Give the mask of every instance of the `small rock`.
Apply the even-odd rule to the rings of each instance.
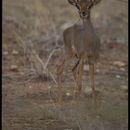
[[[33,86],[29,86],[30,90],[32,87]]]
[[[103,103],[105,103],[105,100],[100,101]]]
[[[20,72],[21,76],[22,75],[26,74],[24,72]]]
[[[10,69],[13,71],[17,71],[18,70],[18,66],[16,65],[11,65]]]
[[[49,91],[51,88],[51,86],[48,86]]]
[[[124,85],[123,85],[119,87],[121,88],[121,89],[125,91],[128,91],[128,86]]]
[[[66,96],[70,96],[71,95],[68,91],[66,94]]]
[[[99,62],[96,64],[100,66],[102,64]]]
[[[19,52],[15,50],[13,50],[12,53],[14,55],[18,55]]]
[[[100,119],[100,116],[98,115],[95,117],[98,119]]]
[[[87,94],[92,93],[92,89],[90,87],[86,87],[84,90],[84,93]]]
[[[95,72],[100,73],[100,70],[98,69],[95,70],[97,71]]]
[[[4,56],[5,54],[5,56],[9,54],[8,51],[4,51],[3,54]]]
[[[122,77],[120,75],[116,75],[116,78],[119,79]]]
[[[89,66],[85,65],[84,66],[84,71],[89,71]]]
[[[120,61],[114,61],[113,64],[119,67],[124,67],[126,64],[124,62]]]
[[[120,68],[121,71],[125,71],[125,68]]]

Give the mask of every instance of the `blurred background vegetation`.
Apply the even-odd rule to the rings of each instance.
[[[27,31],[22,33],[26,34],[25,37],[30,37],[37,40],[46,37],[48,34],[51,39],[55,33],[57,37],[62,35],[63,30],[69,26],[77,22],[79,18],[76,8],[70,5],[69,4],[67,0],[48,0],[50,1],[44,0],[27,0],[29,1],[23,0],[4,0],[3,3],[3,23],[4,25],[5,21],[11,20],[11,21],[16,23],[24,29]],[[95,28],[97,28],[102,39],[103,40],[116,40],[122,43],[127,43],[128,41],[128,3],[123,2],[119,0],[102,0],[100,4],[96,6],[92,9],[92,20],[94,24]]]

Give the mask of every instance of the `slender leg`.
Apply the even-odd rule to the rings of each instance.
[[[95,96],[95,89],[94,76],[94,64],[89,64],[89,68],[90,76],[90,81],[93,94],[94,98]]]
[[[77,80],[78,74],[78,72],[80,60],[79,58],[78,60],[72,69],[73,76],[76,84],[75,83],[74,95],[74,99],[77,94],[78,86]]]
[[[79,64],[80,60],[78,60],[74,67],[72,69],[73,75],[76,82],[76,80],[77,76],[76,78],[77,72],[77,68]]]
[[[84,63],[83,65],[83,60],[81,58],[79,65],[79,67],[78,72],[79,70],[77,79],[78,89],[78,95],[80,95],[82,88],[82,79],[83,73],[83,69]]]
[[[62,101],[62,91],[61,80],[64,68],[65,64],[65,58],[61,63],[61,64],[57,66],[57,75],[58,83],[59,95],[58,93],[59,99],[60,104]]]
[[[79,59],[75,66],[74,66],[72,70],[73,72],[74,77],[76,82],[76,89],[75,96],[78,95],[79,96],[81,92],[82,86],[82,82],[83,68],[83,61],[80,59]]]
[[[60,63],[61,64],[57,65],[57,78],[58,82],[59,96],[58,94],[59,98],[59,103],[62,103],[62,99],[63,101],[62,97],[63,89],[62,91],[62,86],[61,82],[64,69],[65,64],[72,59],[73,55],[72,54],[65,56],[64,57],[64,53],[61,57],[63,59],[60,59]]]

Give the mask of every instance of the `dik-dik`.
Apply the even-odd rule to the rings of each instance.
[[[97,61],[99,59],[100,45],[100,41],[96,34],[91,21],[90,16],[90,12],[92,7],[101,1],[102,0],[68,0],[69,3],[75,6],[76,6],[79,11],[80,18],[82,19],[82,25],[76,25],[76,24],[64,30],[63,35],[64,42],[65,52],[61,57],[61,59],[60,63],[57,68],[58,85],[59,89],[59,99],[61,102],[62,98],[62,91],[61,80],[64,68],[66,62],[70,61],[72,58],[76,57],[78,60],[72,70],[77,86],[76,91],[76,95],[80,95],[82,87],[82,82],[83,68],[84,64],[88,64],[89,66],[90,77],[91,83],[92,92],[93,96],[95,92],[94,75],[94,65]]]

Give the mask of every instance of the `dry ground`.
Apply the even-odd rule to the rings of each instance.
[[[66,0],[53,0],[49,1],[43,0],[20,0],[22,1],[14,0],[4,0],[3,7],[3,49],[2,68],[3,72],[2,95],[2,118],[3,130],[118,130],[127,130],[128,128],[128,85],[128,51],[127,34],[128,22],[127,5],[111,0],[109,2],[105,0],[92,11],[92,18],[97,32],[101,38],[102,46],[101,57],[99,62],[96,66],[95,79],[96,77],[96,88],[99,92],[96,96],[95,103],[92,97],[88,94],[89,88],[89,80],[88,67],[85,65],[83,80],[83,91],[88,93],[83,95],[77,99],[73,98],[74,87],[75,85],[71,71],[72,66],[74,65],[75,59],[68,65],[65,68],[63,81],[64,97],[64,103],[61,105],[57,104],[58,94],[57,96],[58,91],[56,81],[56,62],[59,58],[60,54],[62,51],[62,32],[67,27],[78,21],[78,15],[75,9],[68,4]],[[52,53],[55,49],[56,53]]]

